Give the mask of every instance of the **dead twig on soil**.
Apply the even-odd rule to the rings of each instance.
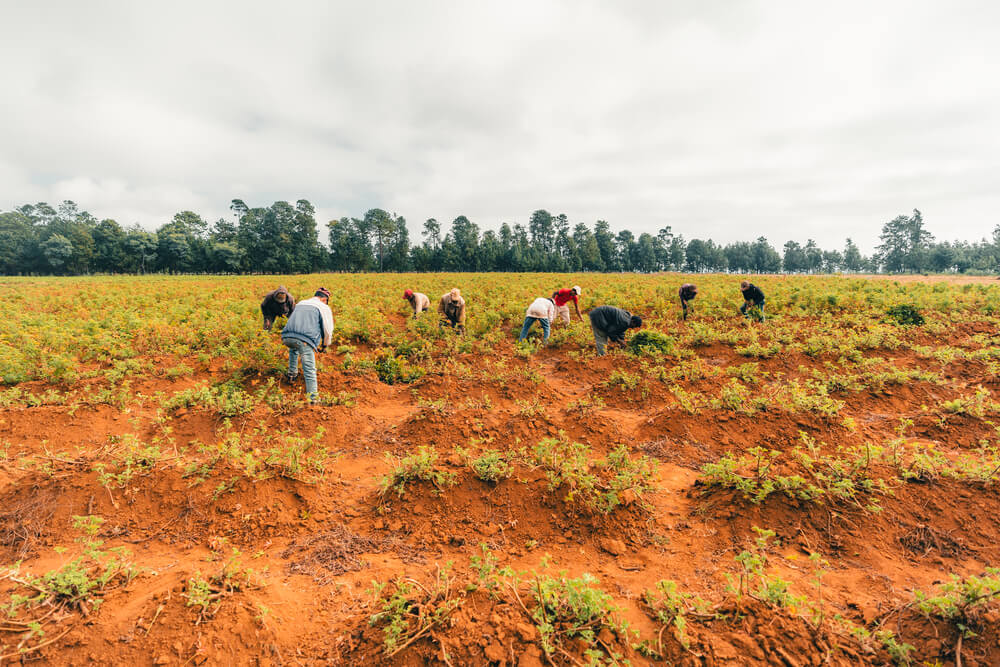
[[[0,655],[0,665],[5,660],[21,657],[52,644],[59,640],[74,628],[70,626],[61,634],[47,641],[32,647],[25,649],[20,649],[15,653]]]

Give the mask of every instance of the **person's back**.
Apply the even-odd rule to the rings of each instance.
[[[424,294],[407,289],[404,293],[404,299],[408,301],[415,317],[421,312],[429,310],[430,304],[429,298]]]
[[[519,342],[524,340],[527,336],[530,329],[536,321],[539,323],[543,330],[544,339],[547,343],[550,335],[551,324],[556,316],[556,309],[554,301],[551,298],[539,297],[532,302],[527,309],[525,318],[519,338]]]
[[[745,301],[748,301],[756,305],[761,304],[765,299],[764,293],[755,285],[751,283],[747,283],[746,287],[741,286],[741,292]]]
[[[619,336],[627,330],[632,316],[629,312],[623,309],[607,305],[597,307],[590,311],[589,317],[593,325],[614,340],[614,334]]]
[[[333,321],[332,312],[327,304],[322,301],[320,297],[315,296],[298,303],[289,318],[281,333],[282,339],[290,338],[309,344],[314,350],[330,344],[333,328]]]
[[[598,354],[602,357],[605,353],[605,347],[609,341],[615,343],[624,343],[624,336],[626,331],[631,328],[637,328],[642,326],[642,320],[639,316],[633,315],[627,311],[611,306],[605,305],[592,309],[589,314]]]
[[[284,286],[279,286],[278,288],[266,294],[263,299],[260,307],[264,321],[264,329],[270,330],[275,320],[279,317],[290,315],[293,311],[295,306],[295,302],[292,296]]]
[[[545,319],[550,321],[555,318],[555,305],[552,299],[540,297],[533,301],[526,311],[526,316],[541,319]]]

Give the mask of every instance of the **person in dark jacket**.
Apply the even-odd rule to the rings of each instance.
[[[765,319],[764,313],[765,295],[759,288],[748,281],[744,280],[740,285],[741,290],[744,300],[744,304],[740,307],[740,311],[745,318],[749,319],[752,312],[759,321],[763,322]],[[756,312],[751,309],[757,308]]]
[[[624,335],[628,329],[642,327],[642,318],[622,309],[606,305],[593,308],[589,314],[597,351],[599,356],[604,356],[607,343],[615,343],[624,344]]]
[[[260,308],[263,315],[263,330],[271,330],[274,321],[279,317],[288,317],[293,311],[295,306],[295,302],[292,296],[284,286],[279,286],[277,289],[267,293],[264,297],[261,303]]]
[[[697,286],[690,283],[684,283],[679,290],[679,296],[683,313],[683,320],[686,320],[688,316],[689,308],[693,314],[693,307],[688,304],[697,296]]]

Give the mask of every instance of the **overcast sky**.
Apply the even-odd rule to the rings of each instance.
[[[38,201],[73,200],[96,216],[154,229],[183,209],[194,210],[210,221],[227,214],[230,199],[241,198],[252,206],[307,198],[316,206],[323,239],[326,221],[380,207],[407,217],[414,241],[428,216],[446,222],[463,213],[484,229],[526,220],[538,208],[568,215],[572,223],[607,219],[614,229],[654,232],[667,225],[686,236],[727,242],[765,235],[775,244],[815,237],[825,247],[841,247],[847,235],[869,252],[883,223],[917,207],[938,239],[981,239],[1000,221],[1000,4],[993,2],[880,2],[608,0],[295,2],[31,2],[0,0],[0,86],[0,210]]]

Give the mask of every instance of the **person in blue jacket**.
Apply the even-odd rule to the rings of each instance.
[[[282,341],[289,349],[289,359],[286,379],[291,385],[298,377],[298,362],[301,358],[308,400],[310,405],[315,405],[319,401],[315,357],[315,351],[323,352],[331,343],[334,322],[331,310],[328,305],[330,293],[326,288],[318,288],[313,297],[300,302],[295,307],[281,333]]]

